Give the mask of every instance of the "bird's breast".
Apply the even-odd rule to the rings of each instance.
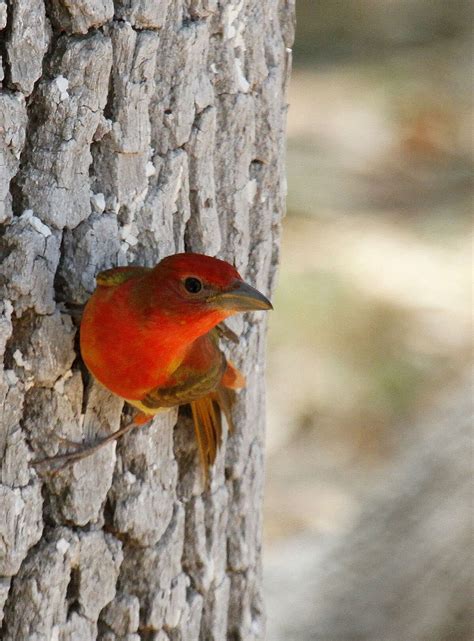
[[[186,345],[180,344],[179,338],[169,325],[169,320],[163,319],[162,325],[155,318],[153,325],[144,321],[140,311],[130,308],[123,296],[117,296],[117,292],[99,288],[92,296],[85,308],[80,331],[81,354],[88,369],[96,379],[112,392],[125,399],[139,400],[152,388],[166,384],[171,374],[180,364],[186,351]]]

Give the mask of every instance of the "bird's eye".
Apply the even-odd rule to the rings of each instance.
[[[186,290],[190,293],[195,294],[199,293],[202,289],[202,283],[198,278],[194,277],[189,277],[185,279],[184,284]]]

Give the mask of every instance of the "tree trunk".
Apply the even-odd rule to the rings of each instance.
[[[170,411],[119,442],[53,476],[38,476],[30,460],[69,448],[65,440],[92,440],[119,427],[123,403],[89,379],[77,355],[77,329],[67,311],[72,303],[83,304],[94,288],[94,277],[100,269],[127,264],[153,265],[165,255],[189,249],[233,261],[243,276],[264,292],[271,292],[278,260],[279,225],[284,205],[284,98],[292,38],[293,9],[291,0],[236,0],[232,3],[207,0],[14,0],[0,3],[0,33],[4,75],[0,101],[0,178],[1,266],[0,344],[4,367],[1,374],[0,597],[3,625],[0,635],[4,640],[138,640],[172,641],[262,639],[264,624],[260,567],[264,416],[263,374],[265,319],[252,314],[235,320],[231,327],[241,336],[239,345],[226,347],[247,376],[248,388],[239,394],[234,407],[236,433],[224,440],[208,491],[203,492],[191,423],[185,412]]]

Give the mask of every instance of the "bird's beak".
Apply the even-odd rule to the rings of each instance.
[[[271,302],[262,294],[256,289],[242,281],[235,281],[234,285],[228,290],[218,293],[209,300],[220,309],[238,312],[273,309]]]

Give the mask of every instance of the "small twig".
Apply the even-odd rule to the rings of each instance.
[[[226,324],[222,322],[216,326],[216,330],[220,338],[224,338],[236,344],[240,343],[239,342],[239,338]]]
[[[36,467],[50,465],[54,466],[59,463],[63,464],[53,471],[57,472],[93,454],[109,443],[115,441],[134,429],[141,426],[134,421],[132,421],[119,429],[93,444],[85,447],[76,451],[35,460],[31,463]]]

